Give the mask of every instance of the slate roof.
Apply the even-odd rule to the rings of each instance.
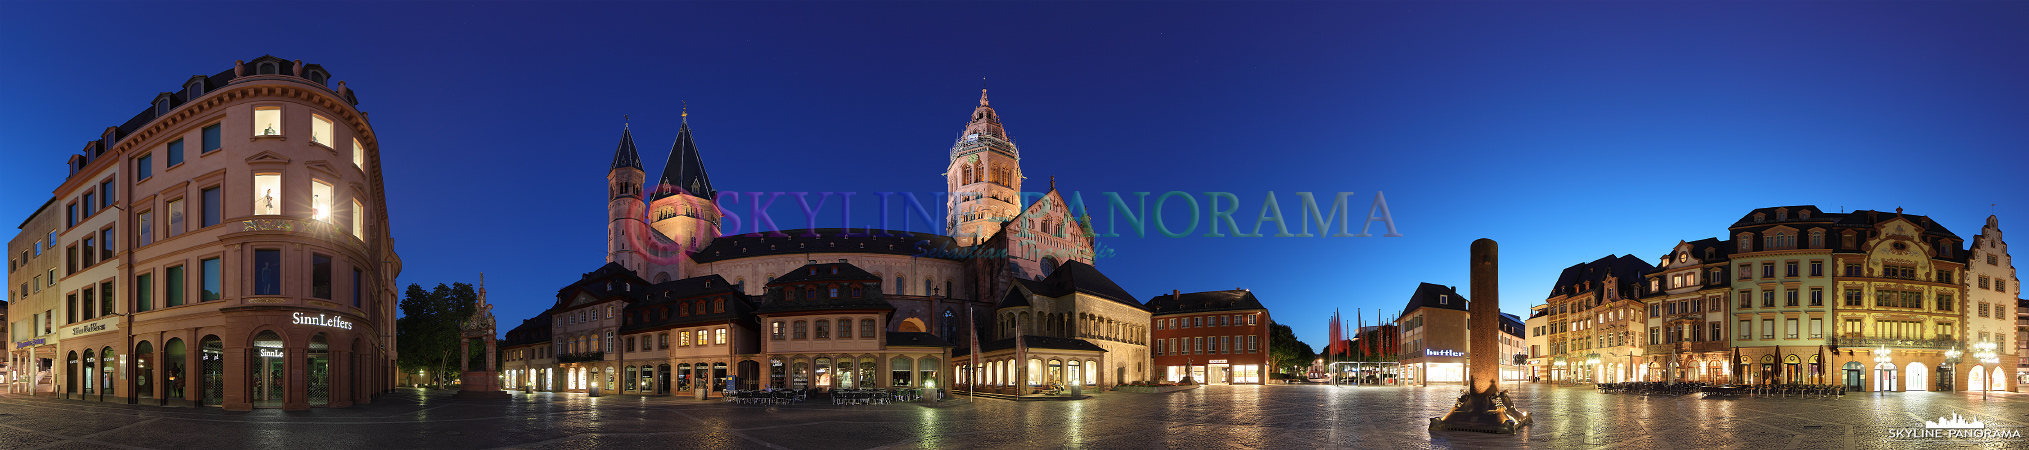
[[[868,281],[877,282],[881,281],[879,277],[873,274],[848,263],[815,263],[802,266],[778,277],[767,284],[771,286],[776,286],[781,284],[820,281]]]
[[[1792,206],[1781,206],[1758,208],[1751,210],[1734,223],[1733,227],[1764,225],[1774,225],[1795,222],[1824,222],[1837,219],[1846,213],[1826,213],[1814,205],[1796,205]],[[1778,210],[1787,210],[1787,216],[1778,221]],[[1758,212],[1764,216],[1762,221],[1755,221],[1754,217]],[[1809,211],[1808,218],[1804,217],[1803,211]]]
[[[757,233],[718,237],[691,257],[698,262],[714,262],[746,257],[789,254],[820,253],[845,253],[911,255],[925,254],[926,249],[945,249],[954,247],[954,240],[947,236],[926,233],[903,231],[829,228],[782,230],[778,233]],[[961,258],[933,251],[928,257],[956,260]],[[811,257],[818,260],[837,258]]]
[[[659,283],[645,289],[641,298],[630,303],[626,308],[629,317],[640,312],[648,312],[648,318],[626,323],[619,329],[623,332],[708,323],[719,323],[746,318],[755,308],[737,286],[729,283],[719,275],[714,274]],[[720,298],[727,299],[725,312],[703,312],[709,309],[693,309],[690,315],[681,315],[678,304],[688,302],[707,306],[715,305],[714,301]]]
[[[1604,287],[1604,280],[1610,275],[1616,278],[1624,285],[1638,285],[1643,275],[1654,269],[1653,265],[1642,259],[1631,255],[1608,255],[1592,262],[1576,264],[1564,269],[1547,297],[1586,292]],[[1590,285],[1589,289],[1585,291],[1577,290],[1581,284]]]
[[[1035,294],[1053,298],[1062,297],[1075,292],[1096,296],[1142,309],[1147,309],[1144,305],[1094,267],[1082,262],[1074,260],[1063,263],[1055,272],[1039,281],[1022,281],[1021,285]]]
[[[1211,291],[1157,296],[1148,300],[1145,306],[1155,316],[1186,313],[1266,309],[1250,291],[1242,289]]]
[[[1401,312],[1401,317],[1405,317],[1419,308],[1427,307],[1467,311],[1467,297],[1461,295],[1452,287],[1428,283],[1419,283],[1419,285],[1406,305]]]
[[[812,311],[860,310],[894,310],[893,305],[887,302],[878,284],[880,280],[874,275],[848,263],[816,263],[798,267],[768,283],[768,289],[754,313],[782,313]],[[805,298],[792,284],[833,281],[846,283],[859,282],[867,283],[860,298],[852,298],[847,292],[850,288],[842,288],[838,298],[830,298],[822,289],[816,299]],[[838,269],[834,275],[832,268]]]
[[[1961,238],[1927,216],[1901,213],[1866,210],[1856,210],[1834,223],[1835,227],[1871,228],[1879,224],[1890,221],[1898,217],[1906,219],[1912,223],[1923,228],[1922,236],[1946,237],[1963,242]]]
[[[552,309],[566,307],[573,296],[569,295],[573,291],[580,290],[593,297],[602,299],[623,298],[637,300],[647,293],[650,283],[638,276],[635,272],[616,263],[609,262],[594,271],[583,274],[580,280],[558,290],[558,302]]]
[[[886,345],[890,347],[899,346],[930,347],[952,347],[952,344],[933,334],[925,332],[886,332]]]
[[[685,122],[681,127],[677,138],[673,145],[657,186],[653,188],[652,200],[679,194],[686,194],[707,199],[716,199],[716,194],[711,185],[690,130]]]
[[[630,168],[639,169],[643,168],[633,139],[629,128],[623,126],[623,133],[610,169]]]
[[[505,333],[505,336],[498,345],[502,347],[508,347],[546,343],[550,341],[552,330],[552,316],[547,310],[532,318],[526,319],[519,325]]]
[[[1106,352],[1106,350],[1088,341],[1082,339],[1053,337],[1048,336],[1025,335],[1020,337],[1025,340],[1026,346],[1031,349],[1045,349]],[[980,347],[982,353],[1016,348],[1014,337],[995,341],[982,343]],[[970,355],[970,348],[966,346],[958,346],[954,349],[953,358]]]

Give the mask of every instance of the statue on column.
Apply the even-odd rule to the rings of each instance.
[[[478,294],[478,299],[473,315],[461,323],[460,336],[462,388],[454,397],[461,398],[509,398],[508,394],[501,389],[496,360],[496,344],[495,321],[486,297],[482,273]],[[479,367],[472,367],[471,354],[475,345],[482,351]]]

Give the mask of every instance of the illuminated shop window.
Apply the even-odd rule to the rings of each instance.
[[[283,134],[282,121],[282,113],[280,107],[257,107],[255,111],[254,134],[258,136],[279,136]]]
[[[324,117],[313,114],[312,129],[311,139],[313,143],[321,144],[328,147],[333,146],[333,126],[331,121]]]
[[[255,173],[254,178],[254,200],[253,209],[255,215],[281,215],[282,196],[281,173]]]

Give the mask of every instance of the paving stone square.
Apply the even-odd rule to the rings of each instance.
[[[684,398],[540,393],[503,400],[459,400],[446,391],[398,390],[369,405],[338,409],[236,412],[85,402],[0,394],[0,449],[33,448],[544,449],[684,448],[688,449],[1049,448],[1307,448],[1444,449],[1514,448],[1577,449],[1806,449],[2029,448],[2029,439],[1895,439],[1889,429],[1914,428],[1953,414],[1985,421],[1989,429],[2029,429],[2029,395],[1921,392],[1853,394],[1841,399],[1652,397],[1600,393],[1588,387],[1523,384],[1511,390],[1517,406],[1534,415],[1536,424],[1515,435],[1427,431],[1428,418],[1445,413],[1456,398],[1460,387],[1341,387],[1310,385],[1218,386],[1165,394],[1098,393],[1079,401],[948,400],[934,403],[840,406],[816,398],[801,404],[776,406],[744,405]]]

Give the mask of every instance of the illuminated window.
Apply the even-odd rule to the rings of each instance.
[[[364,169],[365,154],[366,150],[356,138],[352,139],[353,161],[356,167],[363,171]]]
[[[255,215],[281,215],[282,196],[281,173],[255,173],[254,178],[254,200],[253,209]]]
[[[323,145],[327,147],[333,146],[333,126],[330,120],[321,116],[313,114],[311,141],[314,143]]]
[[[280,107],[257,107],[254,116],[254,135],[259,136],[278,136],[283,134],[282,121],[282,113]]]
[[[725,328],[719,328],[714,330],[714,345],[723,345],[726,343],[727,331]]]
[[[332,221],[332,207],[334,192],[332,185],[322,180],[313,179],[312,199],[313,219],[328,222]]]
[[[356,238],[364,241],[364,219],[366,212],[361,202],[355,199],[352,203],[352,212],[351,219],[352,231]]]

